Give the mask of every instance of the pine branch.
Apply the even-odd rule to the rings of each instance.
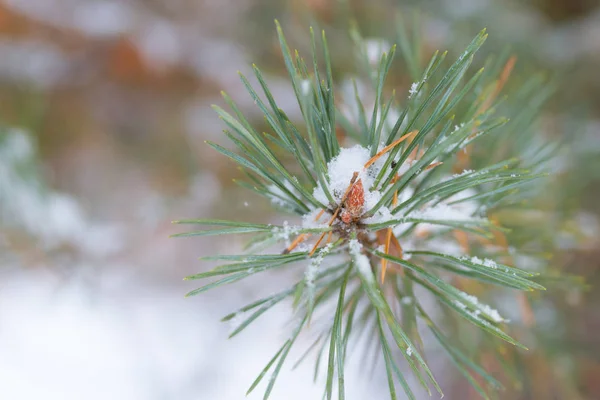
[[[266,102],[243,75],[242,82],[263,114],[273,135],[259,134],[225,93],[224,97],[232,113],[215,106],[238,152],[210,143],[213,148],[240,165],[250,181],[242,184],[289,212],[303,218],[298,226],[215,220],[182,220],[175,223],[217,227],[174,235],[195,236],[238,234],[254,234],[251,249],[276,249],[270,254],[253,253],[204,258],[231,262],[186,279],[219,278],[191,292],[188,297],[274,268],[306,267],[303,276],[280,293],[261,299],[224,318],[230,320],[239,313],[249,314],[231,335],[235,336],[278,303],[290,300],[300,318],[295,330],[251,386],[249,392],[272,370],[264,398],[268,399],[279,372],[299,334],[319,315],[323,330],[308,351],[318,349],[316,375],[322,354],[327,354],[326,398],[331,399],[336,385],[339,399],[344,399],[344,369],[348,344],[373,324],[373,337],[384,360],[391,399],[397,398],[396,383],[400,384],[409,399],[415,398],[392,348],[394,344],[424,389],[442,391],[422,353],[427,350],[417,330],[418,320],[425,323],[458,369],[482,397],[488,398],[488,391],[502,386],[461,349],[441,321],[434,321],[412,288],[419,285],[440,306],[442,314],[473,325],[482,333],[521,348],[526,347],[504,331],[508,322],[499,312],[458,287],[462,281],[507,290],[531,291],[544,290],[536,273],[515,266],[507,257],[506,231],[489,217],[501,209],[519,210],[517,203],[541,190],[537,182],[545,176],[543,164],[553,152],[532,152],[532,130],[528,129],[550,92],[537,75],[511,95],[510,108],[506,104],[503,90],[516,61],[509,57],[486,62],[487,68],[473,69],[474,56],[487,39],[483,29],[450,65],[448,52],[435,52],[426,65],[421,62],[418,45],[400,23],[398,37],[400,57],[416,81],[410,88],[387,88],[387,77],[394,72],[395,45],[388,48],[365,76],[353,76],[354,96],[341,97],[335,85],[342,77],[334,77],[326,37],[310,30],[312,61],[308,63],[289,47],[280,24],[276,25],[283,58],[304,121],[300,124],[290,121],[277,104],[259,67],[252,67]],[[365,64],[370,65],[367,44],[355,28],[350,33]],[[296,175],[280,160],[281,151],[290,155],[302,174]],[[358,96],[357,81],[372,89],[372,100]],[[324,59],[325,71],[319,69],[319,59]]]

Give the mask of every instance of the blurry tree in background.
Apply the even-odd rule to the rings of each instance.
[[[280,107],[297,122],[301,117],[284,69],[272,20],[280,19],[293,46],[307,51],[306,26],[327,29],[335,76],[342,79],[355,71],[356,60],[346,33],[353,19],[366,38],[384,38],[393,43],[394,15],[398,11],[408,23],[419,10],[423,53],[446,48],[456,55],[483,26],[491,35],[480,55],[504,52],[506,44],[517,57],[516,74],[523,77],[542,70],[556,86],[554,95],[547,101],[536,129],[565,144],[553,165],[555,178],[531,209],[552,211],[552,218],[532,221],[546,241],[557,238],[546,255],[553,270],[583,277],[590,290],[571,280],[535,299],[535,324],[522,333],[531,350],[518,356],[521,390],[500,395],[515,398],[600,399],[600,344],[596,333],[600,327],[599,227],[600,163],[600,6],[593,0],[428,0],[424,1],[360,0],[229,0],[223,1],[163,0],[4,0],[0,4],[0,272],[5,285],[0,288],[0,349],[14,349],[0,368],[0,378],[44,376],[62,388],[90,378],[79,371],[106,361],[96,352],[75,368],[54,368],[53,355],[28,355],[25,349],[35,349],[37,334],[65,321],[56,317],[43,326],[44,315],[56,316],[55,293],[73,288],[102,305],[115,300],[134,315],[146,315],[143,307],[151,305],[152,330],[138,321],[120,329],[113,318],[102,327],[120,337],[134,331],[138,340],[153,330],[159,339],[151,347],[162,348],[186,368],[176,369],[161,354],[140,362],[144,349],[131,356],[133,368],[142,378],[128,378],[138,394],[113,398],[160,398],[212,398],[237,399],[271,355],[271,347],[242,364],[230,393],[227,378],[215,379],[210,370],[224,376],[243,349],[227,357],[224,350],[209,357],[186,350],[216,347],[209,334],[188,337],[179,332],[209,332],[218,318],[259,295],[256,283],[202,299],[215,308],[198,324],[192,322],[206,305],[190,299],[164,309],[151,294],[164,293],[163,299],[177,299],[190,287],[179,278],[197,271],[196,255],[242,246],[240,241],[169,241],[170,220],[186,216],[241,218],[248,215],[248,202],[255,219],[279,222],[266,202],[243,192],[230,181],[241,176],[238,170],[204,144],[204,139],[226,144],[221,125],[209,105],[222,104],[220,89],[231,95],[254,126],[267,128],[261,114],[237,77],[238,69],[250,76],[250,62],[258,62]],[[463,398],[470,393],[459,374],[443,369],[447,399]],[[408,71],[399,68],[389,81],[402,94],[413,83]],[[24,377],[22,386],[7,386],[0,395],[18,399],[33,398],[10,389],[36,386]],[[54,348],[66,358],[69,346],[48,333],[49,341],[38,349]],[[88,388],[78,392],[42,392],[58,398],[81,398]],[[19,293],[45,293],[34,306],[18,297]],[[289,278],[276,276],[264,287],[275,291]],[[89,375],[102,376],[115,361]],[[74,319],[73,326],[90,324],[88,319]],[[167,334],[158,333],[167,325],[177,326]],[[171,319],[185,306],[185,318]],[[186,344],[185,349],[173,347],[175,341]],[[384,375],[374,386],[386,385]],[[36,375],[34,363],[44,370]],[[244,348],[254,343],[251,334]],[[225,359],[217,366],[218,353]],[[38,326],[23,323],[40,320]],[[85,315],[98,316],[87,308]],[[270,338],[280,340],[276,330]]]

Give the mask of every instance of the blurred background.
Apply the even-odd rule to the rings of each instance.
[[[298,118],[295,100],[280,58],[273,20],[278,17],[294,44],[303,48],[309,23],[326,28],[334,49],[334,70],[338,77],[353,69],[342,38],[349,17],[356,18],[365,37],[385,37],[393,28],[392,14],[421,10],[425,47],[459,52],[483,26],[491,33],[483,52],[499,52],[507,44],[518,54],[521,71],[544,69],[561,85],[540,121],[557,138],[571,138],[569,156],[561,158],[564,187],[549,195],[559,197],[564,228],[554,260],[570,273],[584,275],[591,290],[562,292],[537,317],[553,333],[550,348],[561,348],[552,364],[533,364],[529,373],[542,387],[500,398],[549,399],[600,399],[600,292],[594,288],[600,281],[600,202],[600,74],[600,6],[596,0],[461,0],[419,1],[355,0],[351,1],[313,0],[0,0],[0,399],[239,399],[284,340],[289,311],[283,306],[234,340],[226,340],[230,327],[218,319],[267,291],[276,291],[279,279],[254,280],[185,300],[183,294],[197,286],[181,278],[206,268],[196,257],[218,251],[233,252],[243,244],[239,239],[168,239],[177,229],[169,221],[180,218],[217,217],[280,221],[267,202],[235,186],[231,179],[241,176],[236,167],[204,144],[204,140],[227,143],[210,104],[221,104],[220,91],[225,89],[248,115],[261,124],[259,112],[239,81],[237,71],[247,72],[254,61],[267,73],[271,90],[288,115]],[[322,382],[312,385],[313,363],[309,359],[294,372],[284,367],[272,399],[318,399],[322,393]],[[388,398],[384,374],[354,368],[348,399]],[[441,363],[435,368],[449,399],[464,399],[464,382]],[[545,369],[556,370],[568,391],[542,390],[548,379]],[[259,389],[247,398],[263,398]]]

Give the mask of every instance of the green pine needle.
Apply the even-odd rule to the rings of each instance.
[[[180,219],[176,224],[199,225],[207,229],[174,234],[178,237],[254,234],[245,254],[209,256],[202,259],[228,263],[191,276],[187,280],[217,278],[186,295],[191,296],[264,272],[290,267],[304,271],[298,280],[281,292],[258,300],[224,317],[223,321],[242,320],[230,335],[237,335],[277,304],[289,302],[298,322],[290,336],[250,386],[248,394],[270,373],[263,399],[269,398],[278,375],[300,333],[314,329],[311,321],[318,320],[321,327],[300,362],[316,351],[315,380],[326,359],[325,397],[331,400],[336,386],[339,400],[345,398],[345,361],[364,334],[382,356],[391,399],[397,399],[396,384],[400,384],[408,399],[416,398],[405,376],[409,368],[425,390],[443,392],[424,357],[429,345],[420,337],[419,322],[427,326],[452,363],[483,398],[503,386],[462,350],[455,332],[444,321],[468,322],[464,328],[495,349],[500,345],[492,337],[525,350],[525,346],[506,332],[507,322],[499,312],[465,291],[483,293],[482,287],[496,292],[545,290],[537,273],[515,266],[513,257],[521,248],[507,246],[510,230],[499,225],[496,211],[523,212],[519,204],[539,192],[545,164],[558,147],[550,142],[536,152],[531,125],[553,88],[538,74],[510,92],[500,75],[512,61],[507,54],[474,68],[475,55],[488,37],[483,29],[450,65],[448,52],[435,51],[425,64],[420,35],[398,22],[397,43],[372,58],[368,45],[354,26],[349,32],[366,75],[334,76],[325,31],[318,35],[310,28],[311,62],[306,62],[297,51],[291,52],[279,22],[275,22],[283,59],[303,120],[291,121],[278,105],[267,83],[268,79],[255,64],[252,68],[260,90],[240,73],[241,80],[271,130],[264,134],[255,129],[227,94],[222,94],[232,113],[213,107],[227,127],[226,134],[238,151],[208,142],[210,146],[239,165],[248,181],[237,181],[241,186],[265,197],[277,208],[303,218],[302,225],[277,225],[206,219]],[[409,88],[389,87],[387,78],[398,73],[394,60],[400,59],[414,82]],[[339,90],[342,79],[351,85],[351,94]],[[371,97],[359,94],[365,86]],[[292,170],[285,159],[296,163]],[[341,182],[340,174],[349,176]]]

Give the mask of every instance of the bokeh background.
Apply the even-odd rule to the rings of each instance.
[[[596,0],[465,0],[419,1],[355,0],[350,2],[318,0],[0,0],[0,399],[178,399],[243,399],[245,391],[284,339],[289,310],[282,306],[238,338],[226,340],[230,327],[218,319],[266,291],[276,291],[282,278],[269,276],[186,300],[182,295],[196,287],[181,278],[206,268],[196,257],[218,251],[233,252],[243,244],[239,239],[168,239],[177,229],[169,221],[185,217],[219,217],[280,221],[265,201],[236,187],[231,180],[241,175],[235,166],[203,144],[206,139],[225,144],[222,127],[209,105],[221,104],[220,91],[225,90],[260,124],[258,111],[239,80],[236,71],[248,71],[254,61],[267,73],[271,89],[289,116],[298,117],[293,93],[284,75],[273,22],[278,17],[293,42],[301,47],[310,23],[329,29],[336,74],[342,76],[353,68],[342,38],[349,17],[356,18],[365,37],[387,36],[393,26],[392,14],[421,10],[425,48],[459,50],[484,26],[491,34],[483,52],[497,52],[510,44],[524,72],[543,69],[554,76],[560,87],[542,117],[543,125],[556,139],[568,138],[569,156],[562,159],[570,174],[558,194],[563,213],[578,235],[561,233],[556,262],[585,277],[591,289],[569,291],[538,316],[553,332],[553,338],[566,356],[524,371],[545,386],[545,369],[553,371],[569,390],[531,390],[504,398],[561,399],[600,399],[600,292],[594,288],[600,281],[600,201],[600,6]],[[312,385],[312,364],[310,360],[292,372],[285,368],[271,398],[278,400],[321,398],[322,384]],[[388,397],[384,374],[357,366],[351,374],[348,399],[377,399]],[[441,364],[435,369],[451,400],[464,398],[463,381]],[[259,389],[248,398],[263,398]]]

